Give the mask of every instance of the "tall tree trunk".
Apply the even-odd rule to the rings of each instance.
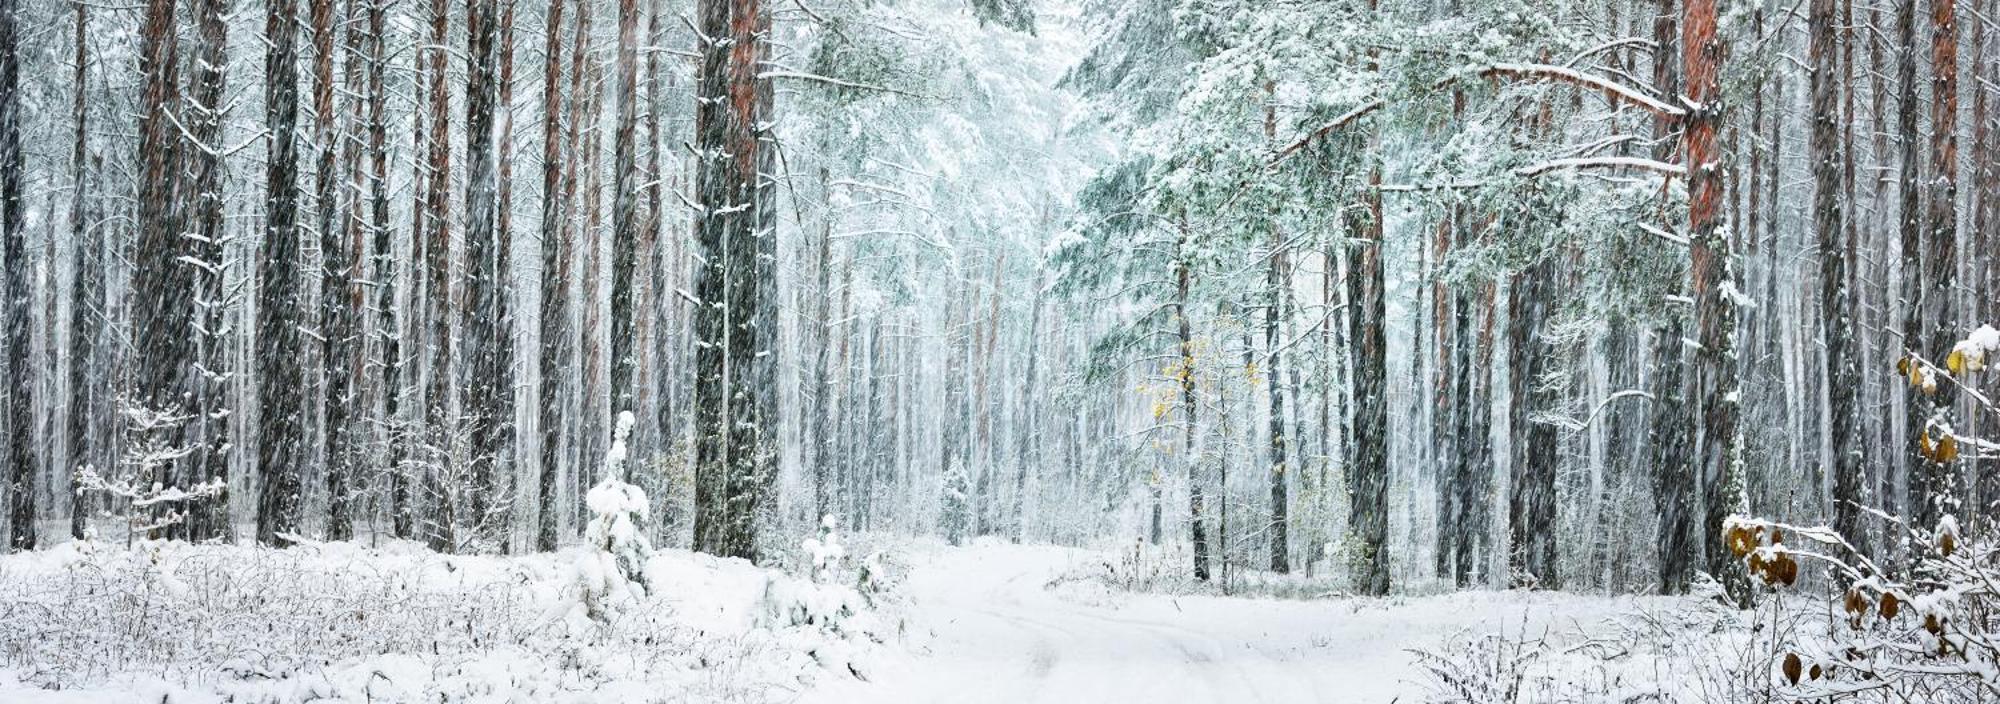
[[[1040,355],[1044,283],[1042,271],[1038,264],[1032,284],[1030,319],[1026,351],[1026,371],[1018,416],[1016,462],[1017,468],[1013,506],[1014,530],[1013,540],[1017,543],[1027,540],[1027,502],[1030,475],[1040,472],[1040,448],[1038,402],[1038,362]]]
[[[1922,169],[1917,96],[1916,1],[1897,3],[1896,22],[1898,101],[1895,130],[1898,149],[1898,204],[1901,278],[1902,328],[1901,352],[1915,351],[1925,341],[1922,254],[1921,184],[1918,179]],[[1905,387],[1903,440],[1906,451],[1896,454],[1902,473],[1901,493],[1907,492],[1900,502],[1919,526],[1934,526],[1935,513],[1926,490],[1927,483],[1918,453],[1908,451],[1926,427],[1926,402],[1918,388]]]
[[[1535,416],[1552,403],[1552,391],[1543,387],[1550,358],[1555,352],[1543,337],[1556,259],[1545,257],[1516,274],[1509,291],[1511,414],[1508,431],[1516,440],[1512,464],[1509,509],[1509,563],[1515,583],[1544,588],[1561,588],[1555,541],[1556,510],[1557,440],[1550,425],[1535,421]]]
[[[493,107],[495,127],[491,130],[496,162],[492,247],[490,309],[482,312],[494,321],[488,333],[488,362],[497,403],[489,412],[494,421],[488,441],[494,464],[491,470],[503,504],[484,521],[500,534],[497,546],[505,555],[513,550],[514,507],[517,448],[515,356],[516,326],[514,316],[515,288],[512,219],[513,179],[513,98],[516,8],[520,0],[505,0],[498,24],[497,73],[497,100]]]
[[[407,487],[403,466],[407,453],[406,425],[403,421],[403,354],[401,343],[405,317],[399,304],[398,292],[403,286],[390,222],[387,129],[387,55],[386,51],[387,13],[385,0],[367,0],[365,44],[367,66],[368,193],[370,200],[369,228],[375,265],[377,331],[383,403],[380,426],[387,448],[385,469],[390,480],[392,530],[398,538],[408,538]]]
[[[1699,542],[1695,513],[1697,484],[1692,454],[1686,450],[1695,435],[1686,418],[1691,408],[1685,371],[1686,315],[1671,304],[1663,312],[1664,324],[1654,332],[1650,379],[1654,401],[1649,421],[1648,456],[1654,468],[1653,497],[1662,509],[1656,539],[1659,556],[1659,590],[1666,594],[1685,593],[1694,574]],[[1654,22],[1654,41],[1661,48],[1655,53],[1653,83],[1662,94],[1674,95],[1680,92],[1680,75],[1676,49],[1681,46],[1675,0],[1661,0]],[[1671,135],[1677,125],[1663,117],[1655,123],[1656,159],[1672,159]]]
[[[1693,106],[1683,124],[1683,148],[1687,166],[1692,282],[1698,322],[1696,413],[1686,422],[1702,429],[1700,467],[1706,516],[1700,528],[1706,546],[1707,568],[1741,605],[1750,595],[1747,578],[1719,538],[1722,519],[1744,508],[1739,441],[1740,389],[1734,345],[1738,316],[1730,237],[1721,225],[1722,185],[1720,166],[1724,161],[1715,136],[1722,117],[1721,66],[1725,50],[1716,32],[1717,15],[1716,0],[1686,0],[1681,30],[1686,96]]]
[[[426,513],[425,541],[432,550],[448,553],[458,546],[455,498],[458,492],[446,483],[456,481],[454,446],[458,429],[452,329],[454,313],[451,234],[448,216],[448,199],[450,187],[450,97],[446,69],[449,20],[447,0],[432,0],[429,10],[431,34],[423,71],[430,94],[428,154],[423,157],[429,162],[424,204],[428,229],[425,233],[427,341],[429,345],[427,409],[428,456],[424,483],[432,508]]]
[[[506,476],[502,428],[509,423],[503,396],[512,392],[501,385],[498,351],[511,340],[498,319],[504,289],[497,242],[498,216],[497,199],[498,188],[496,126],[495,116],[498,90],[498,44],[499,0],[467,0],[467,85],[465,102],[467,159],[466,204],[466,314],[462,361],[467,371],[467,395],[472,477],[467,518],[476,538],[483,539],[497,535],[504,541],[505,522],[493,525],[500,516],[493,503],[500,493],[499,479]]]
[[[617,84],[613,92],[617,99],[613,164],[613,231],[611,241],[612,263],[610,287],[611,344],[610,385],[613,412],[634,410],[638,345],[633,304],[633,282],[637,260],[638,216],[636,157],[637,74],[638,12],[637,0],[618,0]]]
[[[1861,516],[1862,455],[1858,441],[1857,394],[1861,380],[1857,362],[1858,350],[1853,331],[1848,265],[1855,253],[1850,231],[1843,224],[1841,163],[1838,156],[1842,149],[1837,102],[1840,96],[1836,18],[1837,0],[1812,0],[1808,14],[1810,43],[1812,122],[1809,146],[1815,190],[1813,205],[1821,283],[1821,312],[1826,332],[1827,391],[1833,455],[1826,464],[1833,480],[1834,528],[1859,546],[1866,545]]]
[[[191,254],[192,275],[195,279],[195,319],[200,345],[195,404],[201,412],[199,426],[202,449],[196,454],[189,478],[192,482],[220,481],[226,488],[230,469],[231,343],[226,319],[229,294],[225,288],[225,258],[222,122],[226,57],[226,0],[195,0],[191,9],[197,28],[196,58],[190,64],[195,70],[183,119],[195,147],[186,151],[189,195],[193,202]],[[188,538],[199,541],[228,536],[229,527],[227,492],[188,508]]]
[[[821,520],[833,510],[833,501],[831,469],[833,465],[830,423],[834,410],[828,364],[837,322],[829,316],[832,298],[831,279],[833,209],[828,207],[817,243],[817,314],[814,320],[818,331],[813,378],[813,437],[812,470],[814,519]],[[823,191],[831,188],[828,168],[821,166],[818,177]]]
[[[1269,397],[1269,444],[1267,448],[1270,466],[1267,476],[1269,492],[1269,567],[1275,574],[1290,573],[1288,535],[1288,461],[1287,434],[1284,421],[1285,393],[1280,381],[1283,369],[1281,327],[1286,314],[1285,303],[1288,299],[1288,282],[1285,271],[1282,233],[1274,227],[1271,232],[1271,250],[1269,254],[1267,281],[1267,300],[1265,310],[1265,342],[1268,358],[1266,384]]]
[[[413,262],[408,293],[396,331],[399,336],[406,335],[416,343],[410,362],[416,364],[410,387],[414,418],[408,420],[401,428],[402,445],[406,453],[413,445],[420,455],[415,462],[406,461],[391,466],[391,512],[392,534],[399,539],[417,538],[418,500],[432,489],[431,470],[429,384],[426,375],[430,362],[428,299],[429,274],[428,267],[430,219],[428,186],[429,176],[430,133],[426,124],[426,111],[414,104],[411,111],[411,229],[409,251]],[[421,47],[423,41],[412,30],[412,103],[427,95],[429,77]]]
[[[1957,149],[1958,85],[1957,29],[1954,0],[1932,0],[1932,59],[1931,164],[1936,174],[1930,179],[1922,274],[1927,290],[1922,293],[1917,313],[1923,317],[1923,335],[1905,340],[1917,353],[1933,359],[1948,353],[1957,340],[1957,191],[1958,153]],[[1917,461],[1915,475],[1917,496],[1922,502],[1914,513],[1916,528],[1935,531],[1943,517],[1956,512],[1958,489],[1953,462],[1927,457]],[[1924,403],[1917,404],[1927,412],[1918,425],[1911,427],[1913,454],[1921,454],[1920,446],[1935,445],[1953,425],[1952,411],[1956,397],[1954,384],[1940,382]]]
[[[1195,456],[1194,440],[1197,424],[1198,398],[1196,394],[1196,370],[1195,343],[1191,333],[1190,311],[1188,304],[1191,284],[1190,233],[1186,223],[1182,221],[1175,253],[1175,318],[1178,340],[1178,364],[1172,371],[1178,382],[1181,397],[1183,434],[1179,459],[1184,464],[1187,477],[1190,507],[1189,517],[1195,579],[1205,581],[1210,578],[1210,571],[1203,486],[1199,472],[1200,463]],[[1282,489],[1274,489],[1274,494],[1280,494]]]
[[[559,519],[558,490],[564,443],[569,436],[566,426],[570,419],[566,381],[575,335],[570,324],[572,317],[570,296],[574,245],[564,237],[565,202],[563,167],[565,155],[574,145],[563,136],[562,71],[563,49],[561,35],[565,0],[549,0],[545,34],[546,55],[544,92],[543,167],[541,225],[541,300],[540,304],[539,401],[540,460],[538,465],[536,550],[549,552],[557,548]]]
[[[302,486],[300,469],[309,453],[305,451],[302,345],[300,233],[298,225],[297,149],[295,135],[298,114],[295,0],[268,0],[266,24],[266,124],[270,141],[266,172],[265,236],[259,262],[258,314],[259,406],[259,467],[263,475],[260,487],[256,542],[263,545],[288,546],[299,529]]]
[[[1352,572],[1356,593],[1382,596],[1390,589],[1388,531],[1389,490],[1386,345],[1383,327],[1386,297],[1382,243],[1383,230],[1380,192],[1381,172],[1373,157],[1377,139],[1368,138],[1368,182],[1361,187],[1361,207],[1354,209],[1348,223],[1350,237],[1355,237],[1354,266],[1348,279],[1351,322],[1354,407],[1352,457],[1349,464],[1350,494],[1349,544],[1356,550]]]
[[[17,383],[9,385],[7,417],[10,513],[10,547],[15,550],[34,549],[38,544],[35,468],[31,434],[34,404],[28,384],[18,383],[28,372],[30,307],[22,192],[25,177],[19,130],[21,103],[18,37],[18,0],[0,0],[0,212],[0,249],[4,249],[6,272],[6,345],[7,371]]]
[[[719,555],[757,559],[756,516],[762,481],[758,475],[767,440],[761,415],[761,397],[776,390],[755,386],[754,356],[770,345],[766,331],[775,337],[774,321],[760,321],[754,316],[761,297],[775,295],[774,282],[760,281],[758,231],[768,199],[758,168],[763,164],[761,132],[773,116],[763,113],[759,74],[769,50],[762,32],[770,23],[761,0],[700,0],[698,7],[701,64],[696,107],[697,203],[701,208],[695,237],[702,251],[697,290],[696,479],[695,549]]]
[[[80,471],[87,468],[97,471],[109,470],[110,460],[98,418],[108,413],[101,403],[101,380],[109,376],[98,360],[99,338],[107,308],[104,283],[105,249],[103,228],[98,228],[90,208],[92,183],[89,177],[87,74],[89,62],[89,4],[77,2],[75,25],[73,183],[71,217],[73,287],[71,293],[68,431],[71,465],[62,468],[69,478],[70,533],[73,539],[85,538],[91,501],[81,490]]]
[[[315,175],[315,228],[322,256],[319,309],[317,318],[324,369],[325,409],[324,448],[327,507],[326,533],[329,540],[345,540],[352,536],[351,496],[348,488],[354,460],[348,420],[351,414],[350,349],[357,341],[346,303],[352,287],[350,269],[353,252],[345,242],[338,182],[346,177],[337,171],[336,158],[343,138],[335,124],[334,50],[335,46],[334,0],[310,0],[310,19],[313,42],[313,74],[314,138],[318,151]]]

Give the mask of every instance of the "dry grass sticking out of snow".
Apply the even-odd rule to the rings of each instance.
[[[864,677],[871,655],[899,626],[848,585],[807,580],[733,561],[674,550],[660,550],[646,563],[647,594],[608,622],[591,621],[579,606],[577,551],[523,556],[445,556],[402,542],[378,549],[337,542],[277,550],[238,546],[143,543],[131,550],[85,542],[0,558],[0,702],[147,700],[152,701],[451,701],[786,702],[817,677]]]

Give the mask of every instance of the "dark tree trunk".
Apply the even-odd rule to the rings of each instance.
[[[634,409],[639,343],[635,330],[633,285],[638,251],[636,246],[639,234],[636,161],[637,72],[638,17],[637,0],[618,0],[618,35],[615,94],[618,103],[613,142],[613,231],[611,239],[612,264],[610,285],[611,347],[610,382],[611,406],[614,413]]]
[[[1194,441],[1197,424],[1198,398],[1196,392],[1196,369],[1195,342],[1191,332],[1190,310],[1188,306],[1191,280],[1188,225],[1182,222],[1175,252],[1175,318],[1178,340],[1178,364],[1173,370],[1181,395],[1183,436],[1179,456],[1187,474],[1190,508],[1189,517],[1195,579],[1205,581],[1210,578],[1210,571],[1203,487],[1199,471],[1200,463],[1194,453]],[[1274,495],[1281,495],[1281,489],[1274,489]]]
[[[1550,424],[1536,422],[1535,415],[1553,404],[1552,391],[1543,387],[1553,350],[1543,335],[1557,260],[1547,257],[1528,266],[1514,278],[1509,294],[1511,413],[1509,432],[1515,440],[1509,506],[1509,567],[1517,584],[1552,589],[1561,588],[1556,541],[1557,439]]]
[[[1269,567],[1274,573],[1285,574],[1290,572],[1288,533],[1288,461],[1287,434],[1284,420],[1285,406],[1285,392],[1280,381],[1283,368],[1281,331],[1288,296],[1285,272],[1282,234],[1274,228],[1271,233],[1272,250],[1269,254],[1265,316],[1265,342],[1268,358],[1266,384],[1269,397],[1269,444],[1267,448],[1270,466],[1267,476],[1269,491]],[[1191,385],[1188,389],[1190,408],[1193,404]]]
[[[21,104],[18,46],[18,0],[0,0],[0,212],[0,249],[4,249],[6,272],[6,346],[7,370],[17,382],[28,374],[30,307],[22,192],[25,177],[19,131]],[[10,514],[10,547],[15,550],[30,550],[38,544],[35,468],[31,433],[34,404],[28,383],[16,383],[8,386],[7,417]],[[171,32],[171,12],[166,25]]]
[[[458,388],[453,371],[452,319],[454,314],[451,235],[448,216],[450,177],[449,90],[446,71],[449,21],[447,0],[432,0],[429,11],[431,33],[423,70],[430,103],[426,184],[424,190],[427,231],[421,235],[425,242],[427,341],[429,345],[427,411],[428,443],[424,482],[430,506],[426,516],[424,538],[433,551],[449,552],[458,546],[455,488],[446,485],[456,480],[453,441],[458,429],[455,393]]]
[[[90,209],[92,183],[89,177],[87,77],[89,37],[88,4],[78,2],[76,6],[75,35],[73,182],[71,213],[71,235],[73,239],[73,284],[70,322],[69,415],[70,466],[61,468],[70,479],[70,532],[73,539],[85,538],[91,500],[81,492],[80,471],[86,467],[101,472],[109,469],[110,458],[98,418],[108,413],[102,402],[101,381],[109,376],[97,358],[106,305],[104,281],[105,251],[103,229],[95,227],[96,219]]]
[[[502,428],[509,423],[503,396],[512,392],[501,384],[498,350],[509,341],[496,315],[500,310],[503,286],[497,243],[498,212],[497,203],[498,181],[495,113],[498,89],[498,0],[467,0],[467,48],[466,131],[467,157],[466,208],[466,314],[462,363],[468,372],[466,389],[472,476],[467,519],[475,537],[484,540],[505,527],[493,505],[500,492],[498,479],[506,476]]]
[[[298,225],[297,148],[294,136],[298,114],[295,0],[270,0],[267,4],[266,41],[266,125],[270,141],[266,175],[265,236],[259,261],[258,313],[259,407],[259,468],[262,473],[256,541],[261,545],[288,546],[299,529],[302,484],[299,471],[309,453],[305,452],[302,346],[300,232]]]
[[[757,559],[756,518],[763,480],[759,476],[768,440],[765,436],[762,397],[776,390],[756,385],[755,356],[770,346],[764,322],[755,318],[762,296],[775,296],[774,284],[759,277],[759,228],[769,199],[758,169],[764,162],[761,129],[771,118],[761,97],[759,72],[769,50],[763,33],[770,21],[760,0],[701,0],[698,5],[701,62],[696,111],[697,202],[701,209],[696,231],[703,263],[698,270],[696,425],[696,485],[695,548],[707,553]]]
[[[1924,297],[1922,253],[1921,184],[1918,179],[1922,169],[1917,96],[1916,1],[1897,3],[1896,23],[1898,102],[1895,131],[1898,149],[1898,204],[1901,277],[1902,329],[1899,356],[1918,350],[1924,340]],[[1905,512],[1922,527],[1934,526],[1935,513],[1926,490],[1927,476],[1918,453],[1907,450],[1915,448],[1919,435],[1925,430],[1927,402],[1919,388],[1905,386],[1903,440],[1906,451],[1897,454],[1903,473],[1901,490],[1908,492],[1898,503],[1905,504]]]
[[[1354,266],[1348,278],[1352,339],[1354,426],[1351,447],[1349,544],[1356,550],[1352,571],[1355,592],[1368,595],[1386,595],[1390,587],[1388,544],[1388,497],[1389,481],[1386,390],[1385,289],[1381,241],[1380,168],[1371,164],[1362,197],[1362,207],[1356,208],[1348,223],[1350,236],[1358,238],[1352,258]],[[1376,141],[1371,138],[1368,143],[1371,153]]]
[[[353,521],[349,484],[354,460],[349,421],[353,406],[351,395],[351,350],[358,342],[346,302],[353,289],[350,269],[354,253],[346,241],[338,182],[347,177],[337,170],[336,159],[343,138],[335,124],[334,52],[335,46],[334,0],[311,0],[310,19],[313,42],[313,73],[314,139],[318,150],[315,175],[315,228],[322,257],[319,310],[317,318],[324,378],[324,475],[327,504],[326,538],[333,541],[351,538]]]
[[[1812,121],[1809,147],[1815,188],[1813,205],[1821,282],[1821,312],[1826,332],[1827,391],[1833,455],[1826,464],[1833,480],[1834,528],[1865,551],[1865,533],[1861,520],[1862,449],[1859,444],[1857,394],[1861,380],[1857,362],[1858,350],[1853,331],[1849,268],[1855,252],[1850,230],[1844,226],[1841,200],[1843,185],[1839,153],[1844,151],[1837,119],[1840,93],[1836,20],[1837,0],[1812,0],[1809,10]]]
[[[195,280],[195,320],[200,344],[195,407],[200,409],[199,434],[201,448],[192,459],[188,480],[192,483],[219,481],[226,487],[230,471],[231,344],[226,317],[229,294],[224,287],[224,206],[222,149],[222,115],[226,59],[226,0],[196,0],[191,9],[198,29],[193,81],[183,118],[195,147],[185,151],[188,191],[194,210],[189,225],[194,235],[188,246],[193,261],[202,262],[190,271]],[[188,538],[199,541],[228,536],[229,526],[227,491],[223,495],[188,506]]]
[[[368,134],[366,188],[369,199],[369,231],[372,237],[371,253],[375,261],[376,318],[383,404],[380,426],[387,446],[385,470],[390,480],[392,530],[398,538],[408,538],[407,489],[403,467],[407,453],[405,426],[401,415],[403,392],[401,332],[405,316],[401,315],[397,293],[403,282],[399,274],[389,209],[386,75],[388,67],[386,48],[387,14],[385,2],[371,0],[366,7],[366,32],[362,40],[367,62],[366,117]]]

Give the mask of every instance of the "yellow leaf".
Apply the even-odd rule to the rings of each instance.
[[[1965,370],[1965,358],[1961,350],[1953,350],[1948,356],[1946,360],[1946,367],[1954,374],[1963,374]]]

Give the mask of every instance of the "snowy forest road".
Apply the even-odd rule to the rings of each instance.
[[[866,672],[871,681],[826,682],[800,700],[812,704],[840,702],[984,703],[1061,702],[1418,702],[1424,689],[1410,648],[1442,648],[1455,634],[1536,628],[1553,623],[1584,623],[1608,612],[1631,609],[1630,601],[1557,595],[1489,592],[1406,599],[1277,600],[1203,596],[1062,593],[1048,588],[1050,581],[1074,566],[1104,558],[1103,552],[991,543],[939,552],[913,571],[904,589],[911,601],[909,630],[916,655]]]

